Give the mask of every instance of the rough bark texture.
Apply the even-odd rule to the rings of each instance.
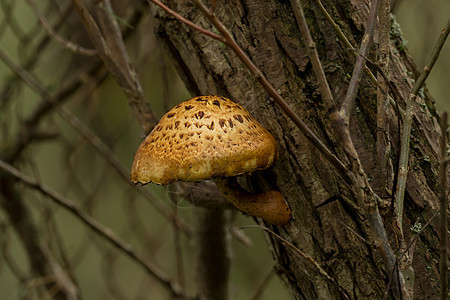
[[[221,43],[192,30],[157,8],[155,13],[160,22],[156,30],[157,35],[173,59],[182,78],[193,95],[214,94],[227,96],[244,106],[274,135],[280,147],[280,158],[269,174],[254,175],[250,184],[256,190],[269,183],[285,196],[293,212],[293,219],[287,226],[271,228],[276,232],[316,260],[337,283],[330,282],[309,263],[268,233],[267,239],[277,264],[277,271],[295,299],[338,299],[347,297],[353,299],[376,299],[383,296],[389,279],[390,270],[385,270],[379,254],[372,250],[370,231],[362,214],[345,201],[335,201],[319,208],[315,207],[334,195],[352,201],[352,196],[333,169],[272,101],[231,50]],[[240,1],[218,1],[216,14],[232,33],[237,42],[278,91],[316,134],[338,155],[333,131],[319,93],[289,1],[244,0]],[[411,144],[410,172],[408,177],[403,224],[407,243],[411,237],[410,227],[417,223],[425,224],[438,209],[437,177],[440,130],[433,102],[428,96],[415,103]],[[313,1],[302,1],[306,17],[334,97],[339,104],[345,95],[355,58],[339,40]],[[379,183],[377,153],[376,88],[364,75],[351,118],[352,138],[366,172],[370,175],[374,186],[382,186],[385,182]],[[415,299],[432,299],[438,296],[438,247],[437,222],[432,222],[416,242],[413,265],[415,272]],[[354,45],[359,45],[368,13],[368,1],[321,1]],[[390,53],[390,78],[403,96],[407,97],[417,71],[413,62],[403,47],[401,37],[395,32],[391,32]],[[214,31],[195,6],[184,1],[166,1],[171,8],[195,23]],[[398,156],[400,124],[395,108],[390,106],[387,112],[389,119],[389,137],[393,147],[390,156],[395,169]],[[392,240],[392,248],[397,251],[395,228],[391,223],[390,197],[385,207],[381,207],[386,228]]]

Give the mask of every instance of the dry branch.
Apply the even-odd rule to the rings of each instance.
[[[424,69],[424,71],[417,80],[414,86],[411,90],[410,94],[406,102],[405,114],[402,121],[403,125],[401,137],[401,144],[398,173],[398,181],[395,199],[396,206],[400,229],[402,225],[404,199],[408,170],[408,166],[410,146],[410,137],[413,113],[413,106],[419,91],[427,78],[439,56],[441,50],[450,32],[450,18],[445,27],[442,31],[438,40]]]
[[[91,41],[97,50],[104,64],[116,81],[123,89],[134,112],[136,117],[141,125],[144,132],[148,134],[153,128],[156,123],[156,118],[153,113],[147,100],[144,95],[137,75],[131,64],[123,42],[122,36],[118,29],[117,21],[111,15],[113,12],[109,1],[101,1],[97,4],[108,9],[109,13],[101,9],[97,11],[102,15],[101,28],[106,32],[102,32],[82,0],[71,0],[78,12]]]
[[[70,41],[59,35],[54,28],[53,28],[37,6],[34,0],[27,0],[28,3],[33,10],[43,26],[47,31],[50,36],[64,47],[73,52],[77,54],[88,56],[96,56],[98,52],[94,49],[85,48]]]
[[[186,234],[191,235],[192,231],[189,225],[184,221],[177,217],[173,216],[171,212],[159,203],[150,191],[144,189],[131,183],[127,170],[117,158],[114,153],[90,128],[68,110],[62,106],[47,91],[32,75],[22,68],[14,63],[7,55],[0,46],[0,59],[9,67],[27,84],[32,88],[46,101],[76,130],[94,146],[94,147],[113,168],[127,184],[139,190],[154,207],[171,222]],[[16,151],[12,154],[16,155]]]
[[[383,258],[384,263],[387,269],[395,268],[396,262],[394,254],[388,240],[384,225],[378,210],[378,206],[377,196],[370,187],[367,176],[363,170],[357,153],[352,141],[348,127],[349,117],[349,110],[358,90],[360,78],[365,64],[364,57],[358,56],[354,69],[353,76],[347,91],[347,95],[340,112],[335,109],[333,99],[322,67],[308,28],[301,4],[298,0],[291,1],[297,20],[300,31],[307,47],[307,52],[309,57],[312,62],[313,70],[319,82],[319,89],[323,99],[328,100],[327,104],[331,111],[330,118],[334,125],[339,143],[346,155],[346,162],[348,162],[347,177],[350,178],[352,186],[351,190],[358,201],[359,205],[364,208],[365,214],[369,221],[370,226],[375,239],[374,246],[378,248]],[[361,46],[360,53],[365,55],[368,50],[373,36],[378,7],[377,3],[371,7],[368,24],[371,28],[366,27],[365,37]],[[394,279],[395,283],[393,287],[393,291],[397,296],[402,293],[404,282],[402,277]]]
[[[170,291],[175,297],[187,297],[185,293],[178,283],[173,280],[152,263],[147,261],[136,253],[132,246],[121,239],[112,231],[93,218],[68,199],[32,178],[22,173],[17,169],[1,160],[0,161],[0,168],[10,176],[22,182],[31,188],[36,190],[46,196],[58,205],[63,207],[66,209],[78,219],[87,225],[91,229],[129,257],[145,269],[147,273],[153,277]]]
[[[365,65],[366,61],[364,57],[366,57],[370,49],[374,34],[377,22],[378,8],[379,8],[380,0],[373,0],[371,3],[370,11],[365,30],[359,50],[359,54],[356,58],[356,60],[352,75],[346,96],[341,106],[340,111],[341,115],[345,118],[346,122],[348,122],[353,104],[358,92],[359,86]]]

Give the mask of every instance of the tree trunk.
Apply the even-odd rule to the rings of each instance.
[[[284,195],[292,210],[293,218],[286,226],[268,227],[314,259],[335,281],[330,281],[308,261],[299,256],[296,251],[268,232],[267,239],[277,263],[276,271],[286,284],[294,299],[381,299],[386,291],[392,271],[385,269],[380,253],[374,248],[366,217],[358,207],[346,184],[333,168],[272,100],[234,53],[223,44],[189,28],[160,9],[154,9],[159,22],[156,33],[175,63],[179,73],[192,95],[215,94],[226,96],[241,104],[275,136],[280,148],[278,161],[270,172],[253,176],[249,185],[256,189],[269,184]],[[242,0],[238,1],[218,1],[216,14],[252,61],[301,118],[337,156],[341,155],[325,105],[317,88],[317,81],[313,72],[289,1]],[[438,211],[438,161],[440,128],[433,101],[427,94],[414,104],[410,159],[402,227],[407,245],[413,237],[410,227],[423,225]],[[392,185],[384,189],[387,174],[380,174],[382,159],[377,153],[377,88],[364,74],[351,116],[350,129],[353,141],[364,169],[371,181],[372,187],[380,196],[387,194],[386,205],[379,206],[394,253],[400,254],[391,206],[391,194],[396,189]],[[355,57],[339,39],[313,0],[301,2],[337,107],[345,96]],[[436,299],[439,293],[437,217],[417,238],[413,259],[415,299]],[[360,44],[368,14],[369,1],[334,1],[324,0],[323,4],[354,46]],[[391,80],[405,100],[418,73],[402,42],[401,37],[392,28],[389,48]],[[391,145],[389,157],[395,172],[398,161],[401,126],[397,108],[391,104],[385,113],[389,116],[388,134]],[[167,1],[170,7],[184,17],[211,31],[215,31],[194,5],[187,1]],[[332,197],[339,199],[322,206],[316,207]],[[369,58],[375,60],[374,50]],[[397,104],[405,108],[405,102]]]

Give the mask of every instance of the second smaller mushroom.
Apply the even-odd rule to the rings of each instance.
[[[257,194],[247,192],[236,182],[236,176],[247,174],[272,166],[278,155],[278,146],[273,136],[240,105],[224,97],[214,96],[199,96],[181,103],[166,113],[153,130],[141,144],[135,156],[131,172],[131,182],[145,184],[151,182],[162,185],[178,181],[200,181],[213,178],[218,188],[233,205],[242,211],[276,225],[283,225],[287,223],[291,216],[290,210],[283,196],[277,191],[273,191]]]

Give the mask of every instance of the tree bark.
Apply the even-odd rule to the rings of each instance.
[[[154,9],[159,23],[155,32],[173,59],[179,73],[192,95],[215,94],[226,96],[241,104],[274,135],[280,147],[279,159],[271,171],[253,176],[249,185],[255,189],[270,184],[284,195],[293,212],[293,219],[286,226],[270,228],[315,260],[336,282],[331,281],[318,272],[312,264],[298,256],[297,252],[270,234],[265,233],[277,263],[276,271],[286,284],[294,299],[382,299],[393,271],[385,269],[379,252],[374,249],[366,217],[356,205],[351,192],[338,174],[273,102],[265,91],[232,51],[223,44],[191,29],[160,9]],[[324,104],[317,89],[317,84],[289,1],[242,0],[238,1],[218,1],[215,14],[226,26],[243,50],[300,117],[337,156],[341,154]],[[424,225],[439,208],[438,187],[439,122],[432,97],[426,94],[414,106],[410,160],[402,228],[408,245],[412,237],[410,228],[414,225]],[[363,76],[350,121],[352,138],[365,172],[369,175],[373,187],[384,187],[390,174],[379,175],[380,169],[385,170],[386,162],[377,152],[377,89],[367,76]],[[307,21],[335,100],[338,107],[345,96],[355,57],[340,41],[322,13],[313,1],[301,1]],[[439,293],[438,250],[438,223],[436,218],[421,234],[416,243],[413,259],[415,299],[436,299]],[[360,44],[368,14],[369,1],[321,1],[354,46]],[[397,32],[392,29],[389,50],[390,79],[405,99],[418,73]],[[401,124],[397,107],[390,104],[385,112],[388,117],[386,137],[392,143],[388,158],[395,168],[398,159]],[[394,185],[379,206],[394,252],[401,255],[391,204]],[[211,31],[215,31],[194,5],[183,1],[167,1],[168,5],[182,16]],[[333,196],[338,199],[320,207],[316,207]],[[369,58],[376,60],[374,49]],[[397,105],[404,108],[405,103],[401,101]]]

